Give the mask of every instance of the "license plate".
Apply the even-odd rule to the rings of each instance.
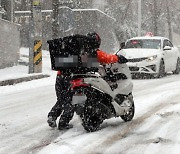
[[[85,103],[85,102],[87,99],[86,95],[73,95],[72,99],[72,103],[73,105],[77,104],[81,104]]]
[[[132,67],[130,66],[134,67],[137,66],[137,63],[128,62],[128,66]]]

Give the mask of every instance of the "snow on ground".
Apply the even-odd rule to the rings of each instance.
[[[39,80],[33,81],[34,84],[25,83],[23,84],[18,84],[18,86],[9,86],[1,87],[1,94],[4,93],[6,93],[6,88],[10,93],[10,91],[21,90],[21,88],[27,88],[36,87],[40,86],[49,85],[49,83],[54,84],[55,82],[56,72],[51,70],[50,57],[49,52],[44,50],[42,52],[43,56],[41,57],[43,58],[42,63],[42,73],[38,73],[28,74],[29,70],[28,66],[23,65],[19,65],[11,67],[9,67],[5,69],[0,69],[0,81],[11,79],[25,77],[40,74],[47,74],[51,76],[52,77],[48,78],[48,83],[46,79]],[[21,48],[20,53],[20,61],[28,63],[27,62],[29,61],[28,57],[29,53],[29,49],[27,48]],[[23,85],[25,84],[25,86]],[[26,86],[27,85],[29,86]],[[12,88],[9,88],[10,87]]]
[[[18,66],[9,67],[5,69],[0,69],[0,81],[8,79],[11,79],[20,77],[24,77],[34,75],[32,74],[28,74],[29,69],[28,66],[22,65],[16,65]],[[42,73],[47,74],[56,74],[55,72],[51,70],[51,66],[49,56],[50,58],[49,52],[44,50],[42,51],[43,57],[43,64],[42,69],[43,67]],[[29,60],[28,56],[29,54],[29,49],[27,48],[21,48],[20,53],[20,60],[18,61],[22,62],[26,62],[26,64]],[[34,73],[37,74],[39,73]]]
[[[46,122],[47,118],[47,114],[56,101],[54,86],[56,72],[50,70],[50,63],[48,51],[43,51],[43,73],[52,75],[50,76],[52,77],[21,83],[11,86],[0,87],[0,154],[53,154],[135,154],[180,154],[180,75],[169,75],[161,79],[139,79],[133,80],[134,86],[133,92],[136,109],[135,118],[130,122],[125,123],[119,118],[114,118],[104,121],[100,130],[92,133],[87,133],[83,128],[77,115],[75,114],[71,123],[75,126],[71,129],[66,131],[57,131],[59,130],[49,128]],[[29,75],[27,66],[15,66],[13,67],[0,70],[0,80]],[[25,54],[26,50],[22,49],[21,53]]]

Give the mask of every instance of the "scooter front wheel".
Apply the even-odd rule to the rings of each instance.
[[[131,105],[131,106],[127,112],[123,115],[121,115],[121,117],[125,122],[130,121],[133,119],[135,111],[135,107],[133,98],[132,93],[128,98],[129,102]]]

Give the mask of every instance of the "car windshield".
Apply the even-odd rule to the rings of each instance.
[[[125,48],[125,49],[130,48],[141,48],[156,49],[160,49],[161,47],[161,40],[155,39],[138,39],[134,40],[130,40],[126,43]]]

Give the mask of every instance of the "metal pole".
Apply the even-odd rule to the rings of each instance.
[[[33,62],[34,54],[33,49],[34,45],[33,44],[34,32],[33,28],[34,30],[33,18],[33,14],[31,9],[31,13],[29,25],[29,73],[34,73],[34,66]],[[32,6],[32,3],[31,4]]]
[[[53,11],[53,19],[52,28],[53,36],[52,37],[53,39],[58,38],[59,34],[59,25],[58,20],[59,6],[59,0],[53,0],[53,5],[52,3]]]
[[[141,0],[139,0],[138,3],[138,36],[141,36],[141,29],[142,15],[142,7]]]
[[[30,29],[30,37],[29,42],[30,40],[29,57],[29,73],[41,73],[42,71],[42,19],[41,4],[41,0],[31,0],[31,12]]]
[[[11,0],[11,22],[14,22],[14,0]]]
[[[2,19],[2,14],[4,13],[1,13],[1,8],[2,10],[1,4],[1,0],[0,1],[0,19]]]

